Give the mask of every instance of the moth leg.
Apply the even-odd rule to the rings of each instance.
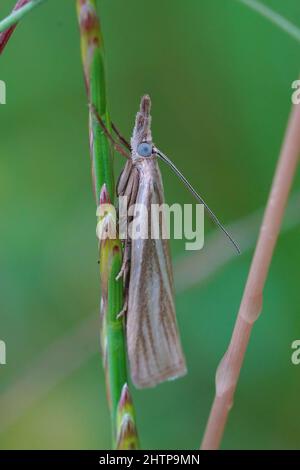
[[[128,305],[129,284],[130,270],[130,254],[131,250],[130,243],[128,240],[125,243],[124,253],[122,266],[121,270],[116,279],[118,279],[122,276],[123,276],[124,282],[124,296],[125,298],[123,307],[119,314],[117,316],[118,319],[127,313]]]
[[[116,187],[118,197],[121,196],[125,195],[125,193],[127,186],[128,185],[132,169],[132,161],[128,160],[125,165],[125,166],[118,179]]]
[[[129,180],[125,194],[128,193],[129,195],[128,207],[135,203],[136,197],[138,190],[139,181],[138,174],[137,170],[133,169],[130,175]],[[119,273],[116,279],[117,280],[125,274],[126,269],[130,262],[131,248],[131,241],[128,237],[125,242],[124,252],[122,265]]]
[[[128,296],[125,296],[124,304],[122,309],[117,315],[117,319],[119,319],[126,315],[128,307]]]
[[[124,277],[124,282],[125,280],[125,276],[127,267],[129,266],[130,260],[130,245],[128,241],[128,239],[125,243],[123,258],[121,269],[116,278],[116,280],[119,280],[123,275]]]
[[[115,133],[122,144],[131,152],[131,147],[129,143],[122,135],[118,129],[112,121],[112,128]]]
[[[139,177],[138,170],[132,166],[131,161],[128,161],[123,172],[118,185],[117,190],[117,194],[120,195],[121,194],[127,196],[128,200],[127,204],[127,208],[135,203],[139,185]],[[128,308],[129,285],[130,281],[130,274],[131,252],[131,240],[127,232],[127,237],[124,241],[124,245],[123,260],[122,264],[121,269],[116,279],[123,277],[124,293],[125,299],[123,308],[117,317],[120,317],[126,313]],[[126,221],[129,222],[132,217],[131,217]]]
[[[90,104],[90,108],[92,112],[96,118],[99,124],[103,130],[107,138],[111,141],[113,145],[115,150],[121,154],[123,156],[128,159],[130,158],[130,154],[127,153],[115,140],[111,134],[108,130],[104,122],[94,106]]]

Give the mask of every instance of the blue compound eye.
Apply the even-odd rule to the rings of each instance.
[[[152,155],[152,145],[146,142],[142,142],[138,147],[137,150],[138,154],[143,157],[148,157]]]

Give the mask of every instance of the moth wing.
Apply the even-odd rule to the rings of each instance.
[[[161,382],[181,376],[186,373],[185,359],[182,350],[176,318],[174,301],[172,267],[168,243],[166,239],[153,239],[149,236],[145,240],[137,239],[132,239],[131,263],[127,318],[127,346],[132,380],[137,388],[153,387]],[[146,178],[141,177],[136,202],[146,204],[149,212],[152,204],[163,204],[163,191],[160,174],[157,167],[157,178]]]

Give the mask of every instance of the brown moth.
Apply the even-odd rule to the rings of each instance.
[[[126,326],[127,348],[132,381],[137,388],[153,387],[161,382],[183,376],[187,371],[175,314],[173,279],[172,268],[168,240],[162,237],[155,239],[151,238],[151,219],[146,222],[148,226],[148,237],[135,239],[127,236],[124,242],[124,252],[122,268],[118,278],[123,277],[125,290],[125,303],[121,314],[126,315]],[[120,134],[117,129],[112,126],[120,141],[131,152],[128,156],[124,149],[115,141],[106,128],[100,117],[96,116],[105,133],[113,142],[117,150],[128,159],[119,179],[117,187],[117,196],[127,197],[127,215],[132,206],[143,205],[149,209],[154,204],[160,205],[164,203],[164,194],[162,180],[157,160],[159,158],[166,162],[181,179],[196,198],[204,205],[212,219],[225,232],[239,253],[239,248],[229,234],[203,200],[172,162],[159,150],[152,143],[150,110],[151,104],[150,97],[146,95],[141,98],[140,110],[137,114],[130,146]],[[132,218],[132,214],[127,217],[129,222]],[[161,225],[165,224],[162,218]]]
[[[126,324],[127,346],[132,381],[139,388],[154,386],[163,381],[181,376],[186,373],[185,359],[182,350],[175,313],[172,267],[168,243],[168,239],[151,239],[150,233],[148,239],[126,239],[125,244],[123,268],[125,287],[127,291],[126,310]],[[151,132],[150,101],[149,96],[143,96],[141,103],[140,110],[137,115],[131,143],[131,157],[126,164],[117,187],[117,196],[128,196],[128,208],[133,204],[145,204],[150,209],[151,204],[164,204],[164,199],[162,179],[153,147]]]

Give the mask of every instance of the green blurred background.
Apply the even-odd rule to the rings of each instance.
[[[99,281],[95,232],[95,207],[91,188],[86,105],[74,1],[49,0],[22,22],[0,60],[0,78],[7,83],[7,105],[0,107],[1,152],[0,163],[1,236],[0,251],[0,338],[7,344],[7,365],[0,367],[0,445],[2,449],[97,449],[110,447],[110,426],[98,340]],[[109,102],[113,119],[126,136],[130,136],[140,96],[146,92],[153,98],[153,139],[177,164],[225,223],[241,219],[265,204],[290,109],[291,83],[298,78],[300,44],[236,0],[127,0],[100,0],[99,7],[105,39]],[[300,338],[299,268],[300,264],[299,226],[295,220],[294,227],[280,236],[266,288],[263,314],[254,328],[222,447],[226,449],[279,449],[300,448],[300,368],[291,364],[291,342]],[[253,250],[246,250],[200,284],[195,278],[190,280],[192,287],[177,295],[177,313],[189,370],[186,378],[149,390],[133,392],[142,447],[146,449],[189,449],[199,447],[213,397],[215,369],[227,346],[238,309]],[[167,202],[192,203],[192,197],[165,166],[163,174]],[[266,4],[300,26],[300,4],[298,0],[264,0]],[[185,255],[183,240],[171,243],[174,260]],[[1,0],[0,19],[10,11],[15,0]],[[201,256],[190,263],[200,263],[198,270],[208,271],[209,260],[201,265]],[[117,175],[123,164],[122,157],[115,156]],[[299,174],[292,192],[300,191]],[[221,251],[232,249],[224,238]],[[215,230],[207,219],[206,232]]]

